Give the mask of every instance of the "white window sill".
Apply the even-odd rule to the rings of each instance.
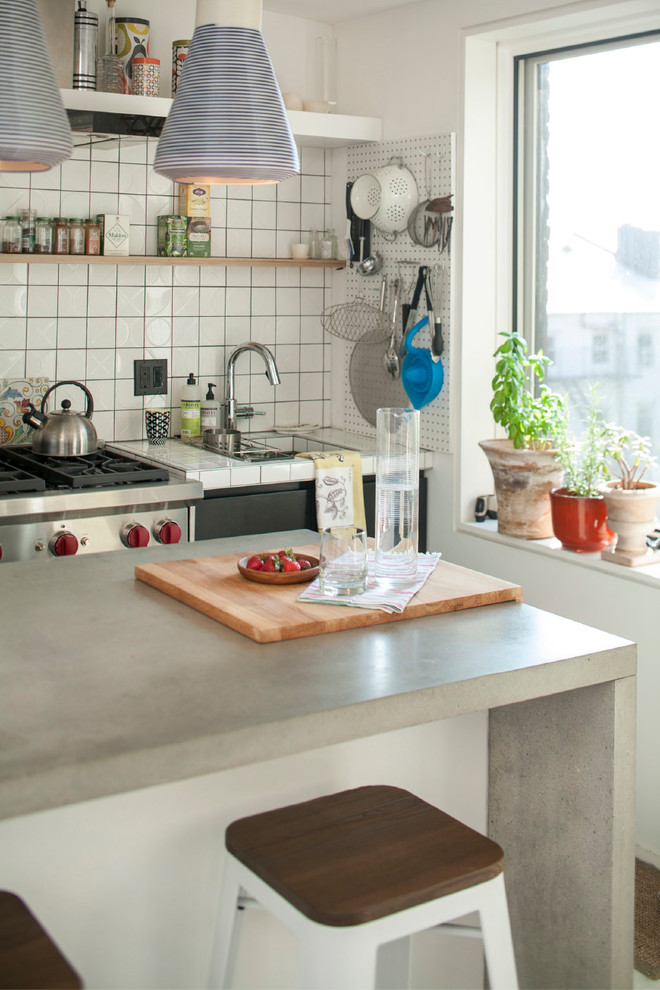
[[[577,553],[564,549],[556,538],[537,540],[520,539],[502,534],[497,531],[497,521],[488,519],[483,522],[463,522],[458,525],[459,532],[496,543],[520,551],[553,558],[569,565],[581,567],[612,577],[624,579],[656,588],[660,581],[660,550],[655,553],[655,562],[637,567],[630,567],[613,563],[602,559],[599,553]]]

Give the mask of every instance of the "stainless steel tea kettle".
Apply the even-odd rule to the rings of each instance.
[[[23,422],[33,427],[35,431],[32,438],[32,448],[34,453],[56,457],[69,457],[89,454],[97,450],[98,442],[96,431],[91,421],[93,410],[93,397],[85,385],[75,381],[60,381],[50,387],[42,398],[40,412],[32,403],[28,403],[30,411],[23,414]],[[47,414],[46,409],[48,395],[62,385],[74,385],[83,390],[87,398],[87,406],[84,413],[71,409],[71,401],[65,398],[61,403],[62,410]]]

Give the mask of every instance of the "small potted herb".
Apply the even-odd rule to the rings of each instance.
[[[492,382],[493,394],[490,406],[495,422],[507,432],[507,439],[484,440],[479,443],[490,463],[498,502],[498,531],[509,535],[531,539],[548,538],[553,534],[550,504],[550,490],[561,483],[563,471],[556,457],[555,438],[557,428],[564,415],[564,399],[543,384],[546,367],[552,362],[541,350],[530,355],[526,341],[517,332],[502,332],[503,341],[494,353],[496,364]]]
[[[566,549],[576,552],[597,552],[610,545],[616,535],[607,527],[607,507],[599,487],[609,476],[608,464],[614,436],[613,429],[602,417],[597,389],[594,385],[590,391],[583,433],[580,440],[569,426],[567,410],[558,420],[556,434],[557,457],[564,470],[564,485],[551,491],[552,522],[555,535]]]
[[[609,451],[610,473],[619,477],[603,483],[600,487],[607,506],[608,526],[618,534],[615,548],[602,551],[603,558],[628,566],[637,566],[655,561],[655,555],[647,546],[646,537],[655,527],[655,511],[660,492],[660,486],[651,481],[643,480],[646,472],[656,464],[657,458],[651,454],[651,439],[611,425],[611,441]]]

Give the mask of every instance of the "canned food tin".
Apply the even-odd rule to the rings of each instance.
[[[191,41],[191,39],[185,40],[177,40],[172,43],[172,70],[171,91],[173,97],[177,91],[180,80],[181,74]]]
[[[132,88],[133,95],[142,95],[154,97],[159,96],[160,59],[146,58],[141,57],[133,59]]]
[[[150,22],[147,20],[128,16],[115,18],[116,38],[116,52],[124,60],[124,93],[132,93],[132,75],[134,58],[149,57]]]
[[[188,253],[187,244],[187,231],[188,219],[184,216],[167,215],[158,217],[158,256],[186,257]]]

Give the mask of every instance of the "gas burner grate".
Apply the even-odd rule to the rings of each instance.
[[[31,492],[42,491],[46,488],[44,480],[33,476],[11,463],[0,453],[0,494],[11,494],[23,492]]]
[[[56,489],[106,488],[122,485],[161,482],[167,482],[170,478],[167,470],[102,449],[88,455],[65,458],[35,455],[29,446],[17,446],[11,452],[7,451],[8,459],[24,471],[34,475],[39,488],[31,490]]]

